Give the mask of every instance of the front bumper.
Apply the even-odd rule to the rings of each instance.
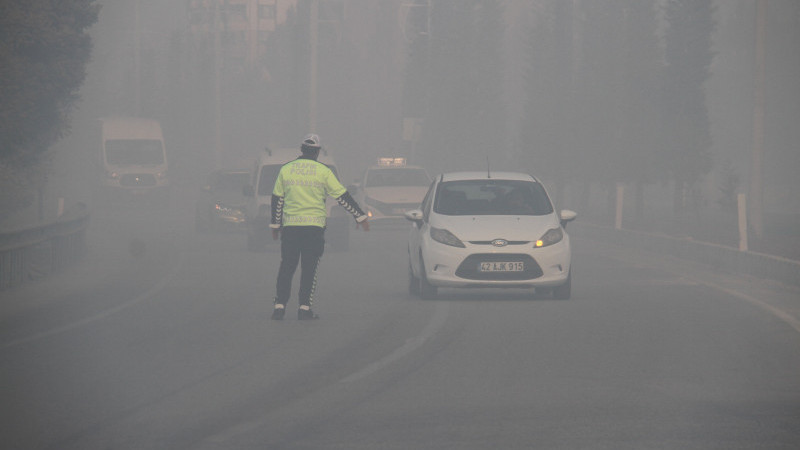
[[[541,248],[533,248],[531,244],[509,246],[501,249],[486,245],[465,244],[467,248],[458,248],[431,241],[422,250],[427,281],[431,284],[440,287],[553,287],[565,283],[569,275],[571,259],[569,241],[566,239],[556,244]],[[481,262],[523,262],[525,270],[517,272],[482,272],[479,268]]]

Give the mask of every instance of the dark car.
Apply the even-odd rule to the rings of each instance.
[[[202,190],[201,197],[196,203],[195,226],[197,232],[244,231],[245,221],[243,187],[248,184],[250,175],[246,169],[219,169],[210,173]]]

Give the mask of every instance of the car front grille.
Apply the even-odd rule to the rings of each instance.
[[[455,273],[459,277],[474,280],[489,280],[493,281],[512,280],[531,280],[542,276],[543,272],[541,268],[538,264],[531,256],[524,254],[473,254],[468,257],[460,264]],[[524,262],[524,270],[515,272],[480,272],[480,264],[483,262]]]
[[[120,178],[120,185],[128,187],[145,186],[156,186],[156,179],[154,175],[150,174],[123,174]]]
[[[493,245],[498,246],[513,245],[521,245],[528,244],[532,241],[507,241],[502,245],[496,245],[494,241],[467,241],[471,244],[480,245]]]

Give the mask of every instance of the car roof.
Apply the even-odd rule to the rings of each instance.
[[[539,182],[536,178],[529,174],[517,172],[509,172],[501,171],[497,172],[493,171],[489,173],[486,171],[465,171],[463,172],[453,172],[440,174],[437,178],[439,178],[443,181],[456,181],[475,180],[492,179],[511,180],[530,181]]]

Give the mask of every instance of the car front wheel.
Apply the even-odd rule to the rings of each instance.
[[[414,275],[412,267],[409,261],[408,274],[409,281],[408,290],[410,295],[415,296],[420,296],[420,279]]]
[[[430,284],[427,279],[425,270],[424,261],[420,258],[420,271],[421,273],[419,278],[420,280],[419,287],[420,285],[420,297],[427,300],[436,298],[438,294],[438,288]]]
[[[571,270],[565,283],[561,285],[554,288],[553,291],[553,298],[561,300],[566,300],[570,299],[571,295]]]

